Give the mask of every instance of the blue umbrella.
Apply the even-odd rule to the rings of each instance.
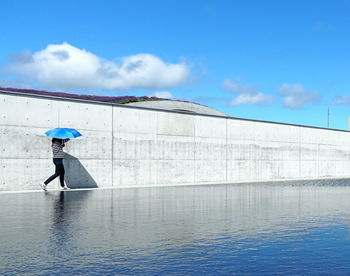
[[[46,136],[62,139],[69,138],[75,138],[83,135],[78,131],[76,129],[68,128],[54,128],[56,129],[47,130],[49,131],[45,132]]]

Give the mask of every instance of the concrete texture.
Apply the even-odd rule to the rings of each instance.
[[[76,127],[84,136],[70,141],[65,149],[68,155],[64,162],[67,170],[66,179],[67,184],[76,188],[107,187],[123,187],[181,185],[209,183],[227,183],[300,179],[350,178],[350,132],[258,121],[238,119],[230,117],[214,116],[160,110],[109,104],[80,101],[41,96],[33,96],[0,91],[0,191],[39,190],[39,184],[54,172],[49,138],[44,135],[45,130],[57,127]],[[57,188],[58,180],[49,185],[49,189]]]

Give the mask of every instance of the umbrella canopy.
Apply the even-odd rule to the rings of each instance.
[[[48,130],[45,134],[46,136],[56,138],[62,139],[69,138],[75,138],[83,135],[78,131],[76,129],[68,128],[56,128],[54,129]]]

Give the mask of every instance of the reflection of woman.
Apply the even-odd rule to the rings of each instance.
[[[71,139],[63,139],[53,138],[52,141],[51,148],[52,146],[53,158],[53,162],[55,165],[55,173],[51,176],[42,184],[41,185],[41,186],[44,191],[48,190],[46,188],[49,183],[57,177],[59,176],[60,182],[62,189],[67,190],[68,188],[64,183],[64,176],[65,172],[63,164],[63,160],[64,156],[63,147],[66,145],[64,144],[70,140]]]

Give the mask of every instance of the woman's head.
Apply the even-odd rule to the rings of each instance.
[[[56,138],[52,138],[52,143],[57,142],[62,143],[62,139]]]

